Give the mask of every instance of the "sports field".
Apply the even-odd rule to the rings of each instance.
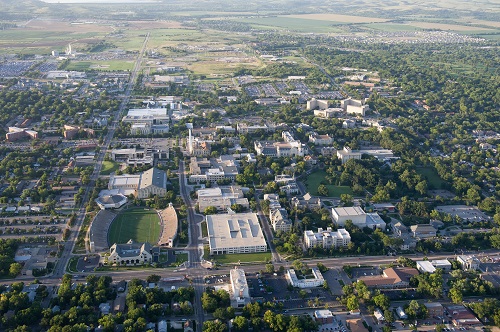
[[[156,244],[159,238],[161,226],[160,225],[160,220],[156,211],[143,209],[131,209],[123,212],[117,216],[111,225],[108,235],[108,241],[109,245],[116,243],[125,243],[131,239],[136,242],[148,242],[152,244]]]

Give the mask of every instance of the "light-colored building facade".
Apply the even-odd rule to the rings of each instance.
[[[310,142],[316,145],[329,145],[333,143],[333,138],[328,135],[329,134],[324,135],[320,135],[316,133],[314,133],[309,135],[309,142]]]
[[[457,260],[461,265],[463,270],[478,270],[479,268],[480,262],[478,258],[474,256],[470,255],[459,255],[458,257],[457,255]]]
[[[292,223],[288,216],[286,209],[279,207],[281,208],[270,210],[270,214],[269,218],[274,231],[281,231],[286,232],[290,231],[292,227]]]
[[[366,214],[361,207],[340,207],[336,208],[332,208],[332,216],[335,222],[339,226],[344,226],[347,220],[352,220],[353,224],[361,228],[363,228],[366,224]]]
[[[329,105],[329,104],[328,100],[318,100],[314,98],[310,99],[312,100],[307,101],[306,109],[309,110],[313,110],[317,108],[318,108],[321,110],[328,109]]]
[[[332,248],[347,247],[351,243],[351,239],[350,235],[348,231],[344,229],[338,229],[337,231],[333,231],[329,226],[325,231],[320,227],[316,233],[310,230],[306,230],[304,233],[304,243],[307,248],[313,248],[317,246],[327,249],[328,248]]]
[[[150,263],[152,262],[153,255],[152,254],[152,246],[148,243],[136,243],[131,240],[124,244],[113,244],[110,248],[110,254],[108,258],[108,262],[112,264],[123,265],[138,265]]]
[[[314,267],[311,270],[314,278],[299,278],[296,273],[295,269],[290,269],[286,271],[285,277],[286,277],[288,283],[294,287],[300,288],[302,289],[307,288],[311,288],[323,286],[324,279],[321,273],[318,268]]]
[[[366,112],[369,110],[369,106],[364,104],[362,100],[356,100],[349,98],[342,101],[341,102],[341,106],[347,113],[351,113],[360,114],[361,116],[365,116]]]
[[[361,159],[362,155],[362,153],[358,151],[354,151],[350,148],[346,146],[341,150],[338,150],[337,152],[337,156],[342,162],[342,164],[344,164],[348,161],[352,159],[357,159],[357,160]]]
[[[140,174],[129,175],[131,174],[117,175],[111,174],[108,185],[108,189],[111,190],[118,189],[120,193],[126,196],[132,194],[138,198],[142,199],[150,197],[152,195],[163,197],[167,194],[167,177],[165,172],[154,167]]]
[[[207,215],[206,218],[210,251],[210,255],[264,252],[267,252],[267,245],[256,213],[229,213],[229,214]]]
[[[243,307],[247,304],[251,302],[251,298],[250,296],[249,289],[244,270],[236,268],[230,270],[231,299],[231,303],[233,307]]]

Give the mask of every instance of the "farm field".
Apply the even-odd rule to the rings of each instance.
[[[284,16],[286,17],[323,21],[331,21],[337,23],[367,23],[386,22],[387,19],[371,17],[346,15],[326,13],[324,14],[310,14],[294,15]]]
[[[275,17],[267,17],[251,18],[235,19],[235,21],[246,23],[248,23],[256,27],[266,29],[275,29],[280,28],[300,32],[306,32],[329,33],[341,32],[342,31],[334,26],[334,22],[311,19],[298,18],[283,16],[277,16]]]
[[[144,209],[130,209],[132,210],[127,210],[118,215],[112,223],[108,235],[108,243],[111,245],[115,243],[125,243],[131,239],[136,242],[148,242],[152,244],[156,244],[159,238],[161,226],[159,217],[156,211]]]
[[[329,192],[329,197],[340,197],[341,194],[353,194],[352,189],[347,186],[339,186],[327,184],[325,180],[326,172],[322,171],[318,171],[309,175],[306,182],[305,182],[307,189],[311,195],[315,196],[319,196],[317,189],[322,182],[328,188]]]

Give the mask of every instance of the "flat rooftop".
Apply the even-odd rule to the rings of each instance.
[[[130,109],[127,114],[128,116],[133,117],[153,116],[156,117],[164,117],[168,116],[166,108],[150,108],[152,109],[147,108],[141,109],[143,108],[139,109]]]
[[[267,246],[263,233],[256,213],[235,213],[233,214],[228,214],[210,215],[206,216],[208,233],[211,248],[227,248],[244,247]]]
[[[434,209],[439,212],[449,214],[453,216],[457,216],[464,220],[473,221],[479,221],[492,219],[485,214],[476,207],[464,205],[447,205],[445,206],[438,206]]]
[[[333,209],[337,215],[342,216],[352,216],[365,215],[366,213],[359,207],[339,207],[337,208],[333,208]]]

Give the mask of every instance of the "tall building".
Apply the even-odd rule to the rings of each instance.
[[[348,113],[352,113],[359,114],[363,116],[364,116],[369,109],[369,106],[364,104],[362,100],[356,100],[349,98],[342,101],[341,102],[341,107]]]
[[[251,298],[249,292],[248,284],[246,278],[244,270],[236,268],[230,270],[231,292],[232,307],[243,307],[247,304],[251,302]]]

